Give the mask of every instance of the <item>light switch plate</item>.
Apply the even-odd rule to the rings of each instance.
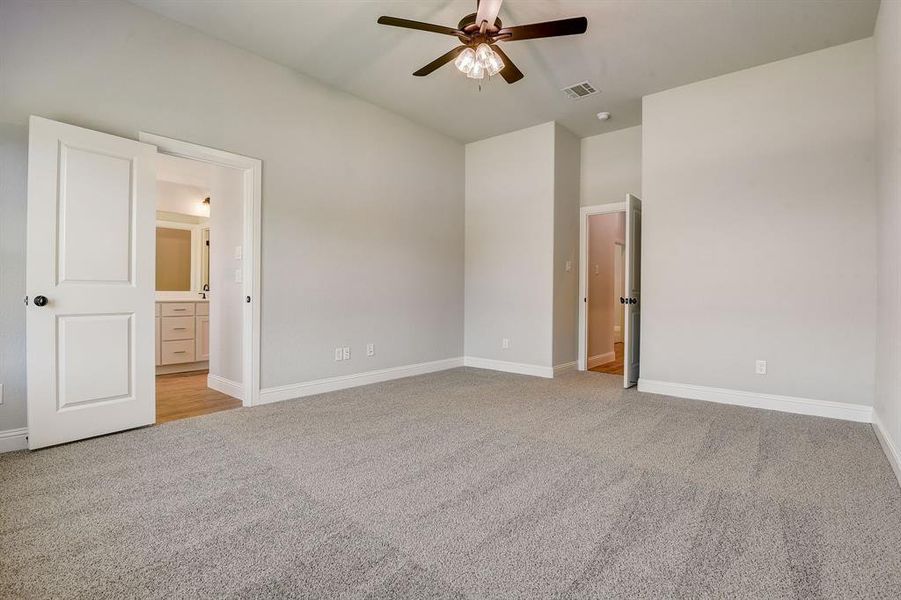
[[[350,351],[350,347],[343,347],[342,351],[343,353],[343,360],[348,360],[351,358]]]
[[[235,246],[234,251],[234,257],[237,261],[238,260],[242,259],[242,246],[238,245],[240,246]]]
[[[767,373],[767,360],[756,360],[755,370],[756,374],[763,375]]]
[[[242,283],[243,281],[243,273],[242,269],[237,269],[236,268],[234,277],[235,279],[235,283]]]
[[[503,338],[502,341],[502,348],[505,349],[509,349],[510,347],[510,340],[507,338]]]
[[[572,261],[568,260],[565,263],[565,271],[570,272],[572,269]]]
[[[366,347],[366,354],[369,358],[370,357],[374,356],[375,352],[374,347],[374,343],[368,343]]]
[[[343,351],[341,347],[335,349],[335,361],[339,361],[343,360]]]

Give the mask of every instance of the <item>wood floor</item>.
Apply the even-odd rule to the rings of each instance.
[[[187,418],[240,407],[243,402],[234,398],[207,387],[207,371],[195,372],[156,376],[156,424]]]
[[[590,369],[591,371],[617,375],[624,375],[624,350],[623,343],[614,343],[615,358],[614,361],[597,366]]]

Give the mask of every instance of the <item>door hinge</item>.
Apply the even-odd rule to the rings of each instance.
[[[29,296],[26,295],[24,298],[24,304],[27,306],[29,303]]]
[[[251,296],[246,296],[246,303],[250,303],[251,301]]]

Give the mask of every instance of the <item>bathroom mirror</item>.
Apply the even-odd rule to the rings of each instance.
[[[158,297],[175,298],[193,297],[194,294],[202,295],[209,284],[210,260],[210,228],[208,218],[167,212],[158,211],[156,225],[156,289]]]
[[[192,230],[186,229],[158,226],[156,230],[156,291],[192,291]]]

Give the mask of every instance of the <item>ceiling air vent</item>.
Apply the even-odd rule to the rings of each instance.
[[[562,90],[570,99],[576,100],[598,92],[588,81],[583,81],[583,82],[575,84]]]

